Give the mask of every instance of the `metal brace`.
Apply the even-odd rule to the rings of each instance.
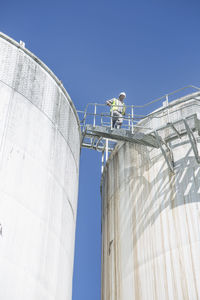
[[[166,162],[168,166],[172,173],[173,172],[174,174],[174,165],[173,154],[171,149],[167,143],[162,139],[161,138],[158,134],[156,130],[154,132],[156,139],[157,142],[161,150]],[[169,154],[167,157],[166,151],[164,149],[162,144],[164,144],[167,148],[168,152],[169,150]]]
[[[174,130],[174,131],[181,140],[181,136],[179,132],[175,127],[174,124],[170,123],[167,124]]]
[[[87,132],[87,129],[86,128],[82,131],[81,144],[81,146],[83,142]]]
[[[184,124],[189,138],[194,154],[196,159],[197,163],[200,163],[200,159],[198,151],[197,143],[194,135],[186,120],[187,119],[183,119]]]
[[[96,138],[99,138],[95,136],[91,138],[91,148],[94,149],[95,149],[95,144]]]
[[[101,141],[102,141],[102,137],[98,138],[98,139],[96,143],[95,150],[99,151],[98,150],[98,147]]]

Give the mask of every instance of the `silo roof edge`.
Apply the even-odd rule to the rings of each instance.
[[[61,90],[67,98],[74,112],[75,116],[77,120],[79,131],[80,136],[81,136],[80,123],[79,119],[75,106],[68,93],[64,87],[62,83],[49,67],[44,63],[34,54],[29,50],[26,48],[25,48],[16,41],[5,34],[1,32],[0,33],[0,38],[2,38],[4,39],[18,48],[24,52],[28,55],[42,67],[55,81]]]

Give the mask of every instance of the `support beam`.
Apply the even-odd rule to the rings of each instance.
[[[198,164],[200,164],[200,159],[198,151],[197,143],[193,133],[188,124],[186,120],[187,119],[183,119],[184,124],[189,138],[191,144],[195,157]]]
[[[172,173],[173,172],[174,174],[174,167],[173,156],[172,152],[170,148],[161,138],[158,134],[156,130],[155,132],[154,131],[155,135],[155,136],[158,144],[164,157],[166,162],[168,166]],[[169,153],[170,158],[168,157],[166,152],[163,147],[163,144],[165,144],[165,146],[166,146]]]
[[[177,129],[175,128],[174,124],[170,123],[168,123],[168,124],[177,135],[181,140],[181,136]]]
[[[87,136],[89,134],[92,136],[97,136],[110,139],[113,140],[117,140],[127,142],[136,143],[152,147],[159,148],[159,147],[155,139],[154,135],[149,134],[145,134],[141,132],[137,132],[132,134],[131,131],[123,129],[111,129],[106,127],[98,126],[93,127],[92,125],[86,125]]]

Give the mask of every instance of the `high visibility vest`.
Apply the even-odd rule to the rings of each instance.
[[[115,98],[114,98],[113,102],[111,106],[110,112],[114,111],[118,111],[123,115],[125,115],[126,107],[124,103],[123,103],[119,100]]]

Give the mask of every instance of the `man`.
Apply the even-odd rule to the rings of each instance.
[[[121,126],[123,122],[123,115],[125,115],[125,113],[126,107],[124,103],[124,99],[126,98],[126,94],[124,92],[120,92],[118,100],[117,98],[114,98],[110,100],[106,101],[106,104],[111,107],[110,111],[112,116],[112,128],[117,128],[117,129],[121,128]]]

